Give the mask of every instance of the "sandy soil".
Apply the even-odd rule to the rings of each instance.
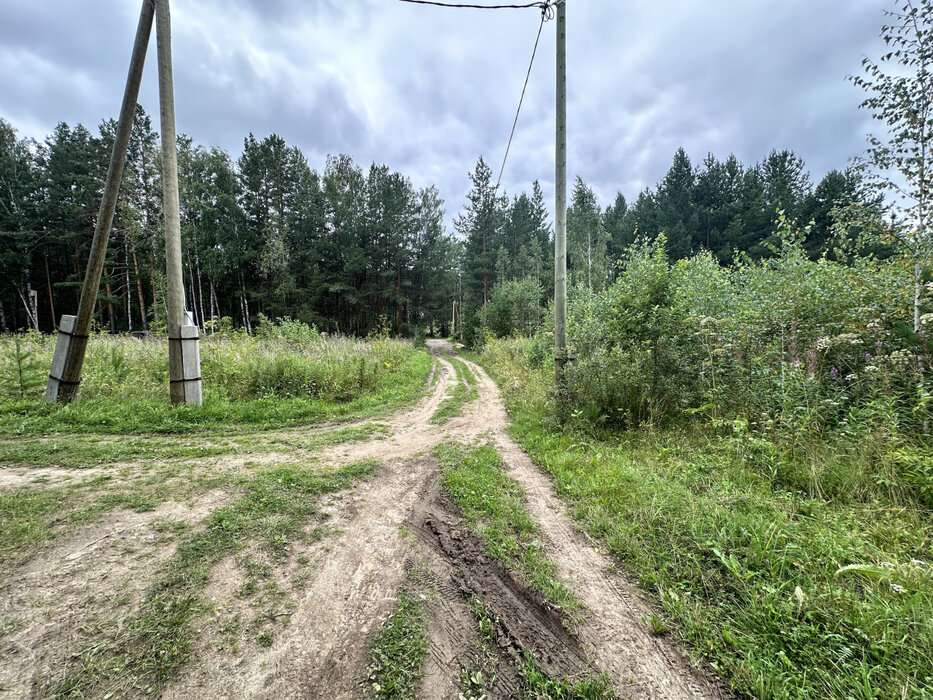
[[[456,381],[456,373],[443,354],[454,351],[448,344],[432,341],[432,349],[438,357],[438,380],[433,392],[417,406],[388,420],[390,433],[372,441],[327,448],[319,455],[322,463],[340,464],[373,457],[384,465],[377,477],[332,503],[334,535],[304,550],[313,567],[310,583],[296,595],[295,612],[267,650],[254,646],[240,656],[217,652],[209,634],[202,641],[198,658],[164,697],[354,698],[366,695],[368,637],[393,609],[399,587],[410,584],[412,568],[427,571],[431,581],[425,596],[429,622],[429,650],[420,696],[426,698],[457,698],[462,668],[495,668],[495,684],[486,690],[489,698],[517,697],[517,677],[513,665],[521,648],[533,649],[544,669],[559,677],[606,671],[621,698],[719,698],[728,696],[717,683],[704,677],[668,637],[652,635],[643,620],[652,610],[640,595],[572,524],[548,481],[504,432],[508,422],[497,388],[481,368],[468,363],[478,382],[479,399],[467,406],[464,414],[439,427],[428,420]],[[563,579],[583,602],[587,611],[572,626],[498,562],[487,559],[480,544],[466,531],[454,506],[438,491],[438,467],[430,452],[441,440],[491,441],[501,453],[508,472],[527,490],[527,507],[544,534],[546,550]],[[468,600],[477,594],[502,626],[494,649],[481,650]],[[217,591],[229,586],[232,569],[230,564],[215,571]]]
[[[436,361],[433,387],[419,404],[382,421],[389,429],[370,440],[319,449],[313,457],[324,468],[372,458],[382,464],[375,476],[325,502],[306,533],[320,527],[326,534],[296,542],[287,560],[274,562],[249,549],[223,560],[214,569],[204,594],[215,610],[214,619],[204,619],[193,657],[162,695],[166,698],[357,698],[368,696],[368,646],[371,634],[391,612],[403,585],[421,595],[427,615],[429,646],[419,698],[458,698],[462,669],[483,670],[488,699],[519,696],[517,666],[523,649],[532,650],[541,668],[560,678],[605,672],[620,697],[670,699],[730,697],[716,680],[703,675],[669,637],[652,635],[644,620],[652,610],[640,592],[574,527],[550,483],[506,433],[507,419],[498,389],[481,368],[469,363],[480,397],[466,406],[463,414],[440,426],[430,423],[431,416],[457,383],[456,371],[445,355],[456,351],[446,342],[428,341]],[[173,554],[174,542],[148,543],[153,517],[200,518],[224,499],[215,494],[183,512],[181,504],[168,504],[148,515],[121,513],[31,561],[0,590],[0,620],[17,620],[14,631],[0,638],[0,698],[29,697],[36,679],[72,654],[78,631],[104,613],[123,615],[147,588],[147,575]],[[528,511],[540,528],[544,548],[561,578],[583,603],[584,611],[572,621],[535,594],[506,567],[485,555],[483,546],[464,526],[456,508],[438,486],[438,466],[432,450],[440,441],[491,442],[501,455],[507,472],[526,490]],[[246,561],[260,562],[282,596],[282,619],[265,625],[273,634],[264,646],[256,642],[256,634],[240,634],[238,644],[228,644],[231,621],[249,617],[251,600],[238,594],[248,577]],[[212,470],[235,472],[288,458],[278,447],[274,453],[205,459]],[[469,600],[476,595],[498,623],[494,644],[480,639]],[[0,487],[31,479],[30,474],[8,471],[0,476]]]
[[[58,676],[60,669],[79,644],[82,630],[97,624],[118,622],[132,613],[147,588],[150,574],[175,552],[176,540],[159,533],[153,525],[158,522],[182,521],[194,526],[206,515],[230,500],[232,493],[217,489],[187,503],[166,502],[151,512],[115,511],[103,520],[85,528],[34,557],[0,585],[0,624],[11,630],[0,639],[0,698],[44,697],[46,679]]]

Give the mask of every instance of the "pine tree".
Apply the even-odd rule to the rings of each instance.
[[[689,158],[683,148],[677,148],[671,167],[658,187],[657,198],[658,220],[659,230],[667,236],[668,251],[673,260],[689,256],[694,247],[694,241],[698,240],[699,220],[693,201],[693,192],[696,180],[696,176]]]
[[[463,321],[465,342],[472,344],[478,325],[478,312],[485,306],[496,281],[495,276],[496,268],[495,253],[500,248],[502,231],[507,209],[507,199],[497,194],[491,181],[492,171],[481,156],[475,169],[469,176],[472,186],[467,196],[467,204],[454,223],[455,228],[464,238],[463,297]]]

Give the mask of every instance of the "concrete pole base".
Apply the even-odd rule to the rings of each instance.
[[[80,380],[80,375],[72,381],[65,377],[65,369],[75,344],[76,337],[74,332],[78,316],[70,315],[63,315],[60,322],[57,340],[45,395],[45,401],[49,403],[55,403],[61,400],[67,401],[76,393]],[[85,344],[87,339],[83,337]]]
[[[181,404],[201,406],[203,402],[202,383],[200,363],[199,336],[199,329],[193,322],[190,312],[185,312],[187,325],[180,326],[179,338],[169,338],[170,394],[172,403],[176,405]]]

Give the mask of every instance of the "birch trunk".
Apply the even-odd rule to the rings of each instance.
[[[132,333],[133,329],[132,308],[132,291],[130,273],[130,267],[129,244],[128,237],[124,235],[124,247],[125,275],[124,288],[125,310],[127,321],[127,326],[128,332]]]
[[[105,290],[107,298],[108,324],[110,334],[115,334],[115,323],[114,310],[112,302],[112,292],[110,283],[108,280],[105,284]]]
[[[130,245],[130,249],[132,257],[135,276],[136,276],[137,294],[138,295],[141,320],[143,331],[148,332],[148,325],[142,284],[136,251],[134,246]]]

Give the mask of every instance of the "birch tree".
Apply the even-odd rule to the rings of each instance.
[[[913,328],[920,333],[924,267],[930,262],[930,178],[933,171],[933,50],[933,0],[902,0],[895,10],[886,12],[890,23],[882,27],[881,35],[889,51],[876,62],[867,57],[862,61],[864,76],[852,76],[851,81],[869,94],[860,106],[871,111],[873,117],[885,125],[886,134],[869,136],[869,146],[864,164],[872,181],[894,200],[901,213],[901,224],[892,226],[891,231],[908,255],[913,267]]]

